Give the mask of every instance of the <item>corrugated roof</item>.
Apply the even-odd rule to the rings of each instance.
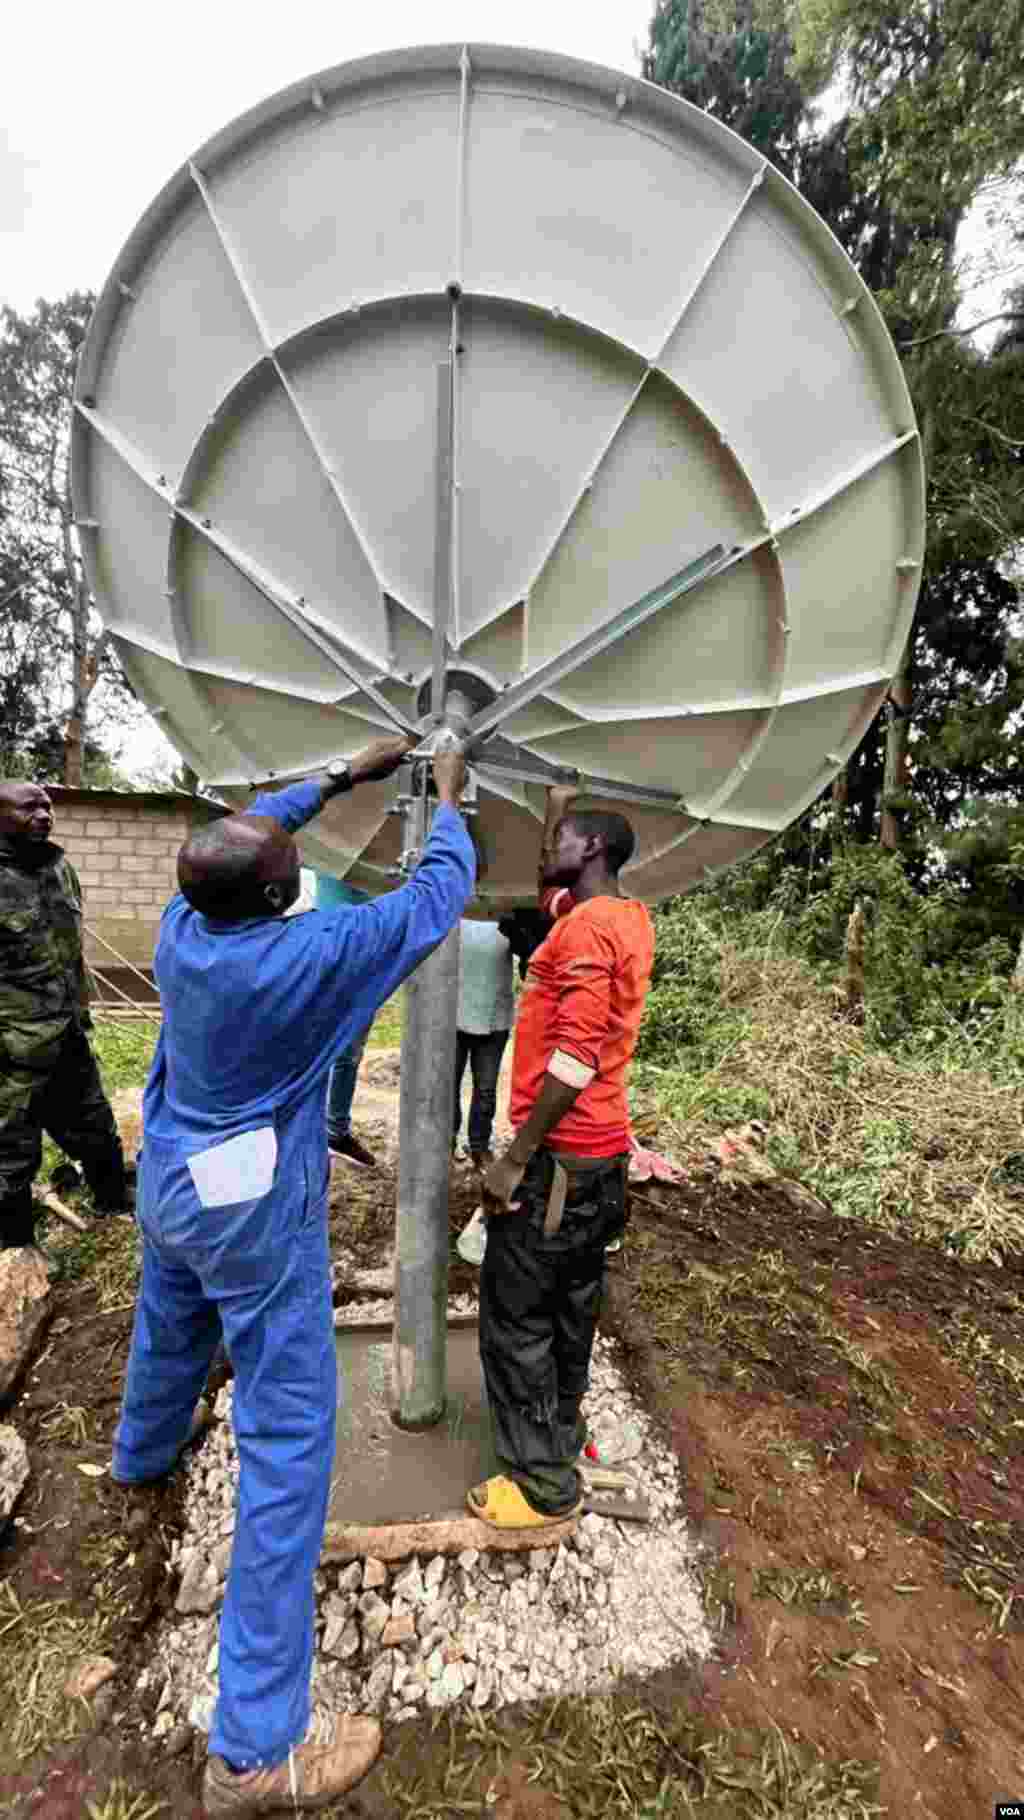
[[[231,813],[227,806],[212,798],[175,790],[150,790],[136,791],[107,788],[79,787],[48,783],[43,786],[55,802],[68,802],[124,804],[141,804],[171,808],[185,807],[194,810],[197,806],[203,810],[220,814]]]

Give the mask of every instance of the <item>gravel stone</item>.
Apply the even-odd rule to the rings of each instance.
[[[327,1656],[343,1661],[349,1660],[358,1652],[360,1645],[359,1630],[346,1611],[336,1610],[328,1619],[321,1645],[322,1652]]]
[[[411,1605],[422,1604],[425,1598],[425,1592],[422,1575],[417,1561],[413,1559],[411,1563],[399,1573],[393,1583],[393,1594],[404,1599]]]
[[[393,1659],[390,1653],[384,1653],[375,1664],[371,1672],[363,1693],[364,1709],[373,1712],[379,1711],[383,1706],[390,1691],[394,1672]]]
[[[650,1524],[621,1523],[592,1512],[583,1517],[569,1543],[524,1552],[468,1549],[454,1560],[437,1554],[390,1567],[374,1558],[320,1571],[317,1580],[319,1646],[314,1665],[314,1699],[324,1713],[376,1712],[397,1722],[415,1715],[425,1702],[434,1710],[455,1704],[498,1709],[516,1700],[608,1690],[625,1671],[641,1676],[712,1651],[693,1573],[695,1549],[683,1517],[677,1466],[618,1374],[611,1345],[598,1338],[584,1414],[605,1459],[624,1433],[640,1442],[628,1469],[653,1512]],[[153,1717],[167,1750],[178,1736],[209,1729],[216,1697],[219,1578],[230,1550],[238,1465],[231,1423],[231,1386],[217,1397],[217,1425],[186,1464],[185,1533],[171,1555],[180,1577],[177,1607],[158,1633],[148,1686],[162,1689]]]
[[[416,1635],[415,1621],[411,1614],[392,1616],[385,1625],[380,1640],[382,1648],[390,1648],[398,1644],[415,1641]]]
[[[29,1476],[29,1459],[25,1442],[10,1425],[0,1425],[0,1532],[4,1527],[7,1519],[17,1503]]]
[[[195,1730],[209,1733],[212,1723],[216,1700],[215,1696],[208,1693],[198,1693],[192,1699],[188,1712],[188,1721]]]
[[[374,1641],[379,1639],[391,1615],[389,1608],[376,1592],[370,1591],[362,1595],[358,1602],[358,1609],[364,1636]]]

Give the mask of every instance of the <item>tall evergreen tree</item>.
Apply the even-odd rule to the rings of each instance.
[[[643,59],[644,77],[685,97],[749,141],[788,176],[794,177],[800,131],[806,120],[807,102],[802,86],[788,71],[793,49],[785,30],[757,23],[753,0],[741,0],[727,23],[710,19],[703,0],[658,0],[649,31],[649,45]]]
[[[966,816],[1012,792],[1022,670],[1016,635],[1018,591],[1007,571],[1008,556],[1024,535],[1021,453],[1024,383],[1013,316],[993,351],[979,354],[957,331],[957,236],[966,211],[986,180],[1012,170],[1024,147],[1024,107],[1005,118],[1006,99],[1021,92],[1024,32],[1008,44],[995,26],[1008,23],[1004,0],[916,0],[896,13],[881,0],[659,0],[651,24],[646,73],[747,134],[790,177],[833,229],[879,301],[901,353],[921,425],[928,470],[928,549],[918,611],[888,716],[871,729],[836,790],[840,824],[862,841],[877,836],[903,850],[920,875],[937,838],[959,839]],[[848,97],[847,112],[819,131],[814,108],[827,81]],[[798,829],[780,847],[780,860],[805,844]]]
[[[0,736],[0,754],[6,770],[26,770],[50,780],[80,785],[87,761],[103,764],[103,756],[88,732],[97,719],[97,684],[102,682],[108,719],[134,718],[137,708],[92,607],[79,551],[69,491],[69,441],[75,367],[94,299],[87,293],[74,292],[55,302],[40,300],[31,316],[6,308],[0,314],[0,648],[3,702],[13,695],[17,703]]]

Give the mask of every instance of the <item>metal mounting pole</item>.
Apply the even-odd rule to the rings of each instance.
[[[449,1241],[449,1193],[460,938],[457,926],[411,976],[406,988],[401,1054],[399,1165],[396,1225],[395,1301],[393,1344],[392,1414],[395,1421],[405,1428],[427,1427],[439,1421],[445,1410],[447,1383],[447,1305]]]
[[[392,1417],[405,1429],[431,1426],[443,1416],[446,1401],[449,1189],[454,1098],[454,1072],[461,936],[457,925],[410,977],[406,986],[400,1067],[399,1161],[396,1224],[392,1389]],[[414,754],[411,790],[398,801],[405,823],[401,869],[408,873],[417,865],[432,817],[430,759]],[[462,744],[461,728],[468,722],[469,704],[455,692],[448,696],[443,725],[424,742],[429,749]],[[463,814],[474,813],[474,786],[470,784],[463,797]]]
[[[392,1380],[392,1418],[403,1429],[434,1426],[444,1414],[447,1391],[447,1300],[449,1244],[449,1199],[460,940],[457,926],[417,969],[407,982],[401,1050],[399,1148]],[[445,689],[452,583],[452,368],[450,359],[438,368],[437,522],[435,544],[432,712],[436,728],[413,756],[411,789],[399,799],[405,825],[401,870],[413,871],[426,840],[432,816],[430,752],[443,744],[462,746],[471,708],[462,697]]]

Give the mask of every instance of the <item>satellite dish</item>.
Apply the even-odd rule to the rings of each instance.
[[[881,705],[911,624],[923,547],[923,478],[917,431],[899,362],[868,291],[820,218],[758,153],[701,111],[646,83],[556,55],[488,46],[430,47],[348,63],[283,91],[220,132],[165,187],[130,237],[101,295],[79,365],[73,448],[73,495],[91,586],[130,681],[208,787],[244,805],[252,783],[300,776],[394,728],[430,728],[437,686],[457,687],[476,736],[481,900],[498,905],[531,900],[545,780],[580,776],[583,800],[624,809],[639,834],[627,889],[653,901],[750,854],[799,815],[839,771]],[[305,858],[375,892],[393,886],[402,836],[386,783],[334,802],[303,838]]]

